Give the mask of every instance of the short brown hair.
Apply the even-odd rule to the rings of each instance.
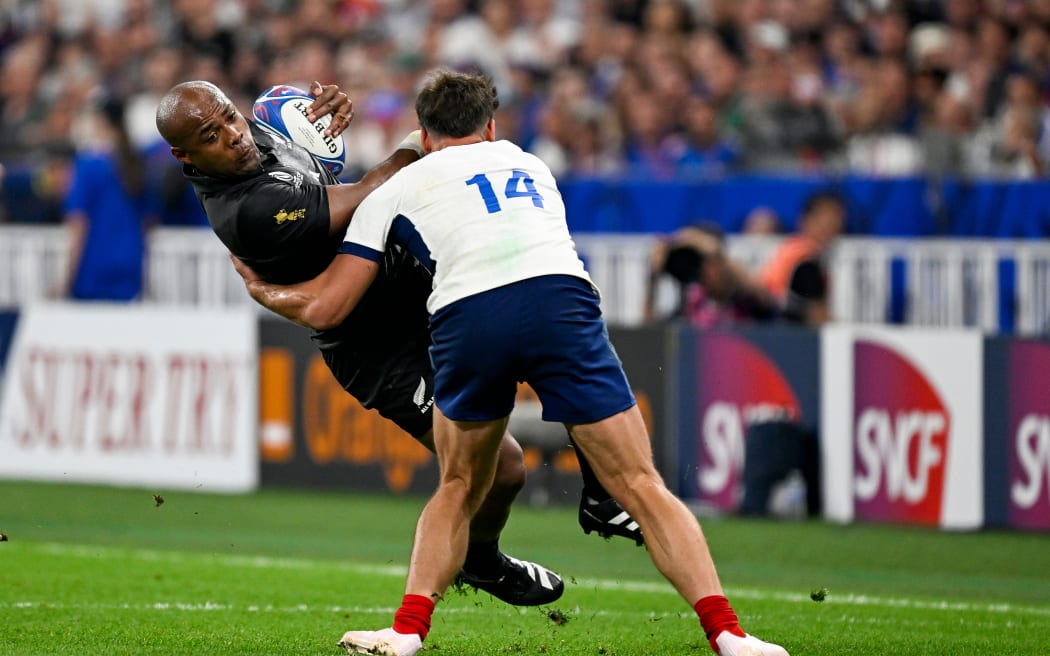
[[[481,131],[492,117],[499,104],[497,93],[492,81],[485,75],[438,70],[428,76],[416,99],[415,106],[420,126],[432,134],[454,138],[462,138]]]

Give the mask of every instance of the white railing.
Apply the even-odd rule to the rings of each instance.
[[[52,291],[60,286],[65,274],[67,259],[67,235],[62,227],[0,226],[0,307],[15,306],[28,301],[47,297]]]
[[[252,303],[239,276],[235,272],[229,259],[227,249],[209,230],[200,228],[165,228],[152,231],[149,238],[149,253],[147,287],[147,300],[165,303],[217,306],[241,305]]]
[[[833,315],[836,320],[863,323],[886,322],[891,316],[891,299],[898,298],[904,323],[925,326],[973,326],[988,332],[999,331],[1001,301],[1013,309],[1016,334],[1039,335],[1050,333],[1050,243],[1027,241],[842,238],[829,258]],[[251,302],[227,258],[226,250],[208,229],[164,228],[151,232],[146,302],[214,306],[241,305]],[[610,323],[633,326],[641,322],[649,253],[658,236],[642,234],[589,234],[576,236],[577,246],[603,296],[603,309]],[[46,297],[65,273],[66,233],[59,227],[0,226],[0,306],[15,306]],[[755,270],[777,246],[777,239],[735,236],[729,238],[730,255]],[[1014,266],[1012,296],[999,299],[1004,286],[1000,268]],[[663,288],[657,305],[670,303],[669,289]]]
[[[1000,309],[1005,305],[1015,318],[1015,332],[1022,335],[1042,335],[1050,332],[1050,242],[958,239],[841,239],[830,259],[833,313],[836,319],[857,322],[883,322],[889,317],[893,266],[901,267],[903,321],[907,324],[933,327],[964,326],[976,327],[990,333],[1000,330]],[[1009,277],[1000,273],[1000,267],[1014,267],[1012,296],[1001,297],[1002,290],[1010,290]]]

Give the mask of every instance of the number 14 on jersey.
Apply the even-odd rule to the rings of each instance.
[[[504,188],[504,197],[509,200],[514,198],[523,197],[531,198],[534,206],[540,208],[544,207],[543,198],[536,189],[533,179],[525,171],[513,170]],[[476,185],[485,203],[488,213],[492,214],[501,211],[502,207],[487,174],[478,174],[465,182],[466,186]]]

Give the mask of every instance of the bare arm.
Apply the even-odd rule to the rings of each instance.
[[[231,254],[231,259],[238,273],[244,278],[247,290],[255,301],[274,312],[296,323],[317,330],[330,329],[340,324],[353,310],[377,275],[379,263],[353,255],[338,254],[328,268],[312,280],[292,285],[278,285],[266,282],[248,266]]]
[[[65,277],[56,283],[50,291],[51,296],[55,298],[64,298],[69,296],[78,271],[85,243],[89,219],[83,211],[74,211],[67,214],[64,220],[66,228],[68,242]]]
[[[330,234],[343,234],[347,228],[354,213],[366,196],[382,184],[398,171],[420,158],[419,152],[408,146],[400,147],[388,158],[367,172],[357,183],[326,186],[329,204],[330,222]]]

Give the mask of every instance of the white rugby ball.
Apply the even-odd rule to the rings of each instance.
[[[276,85],[265,90],[255,101],[253,108],[253,119],[258,126],[271,134],[288,139],[303,147],[336,176],[340,175],[345,163],[345,146],[342,136],[333,137],[324,135],[325,129],[331,124],[332,116],[328,113],[312,123],[307,119],[307,109],[315,98],[304,90],[288,85]]]

